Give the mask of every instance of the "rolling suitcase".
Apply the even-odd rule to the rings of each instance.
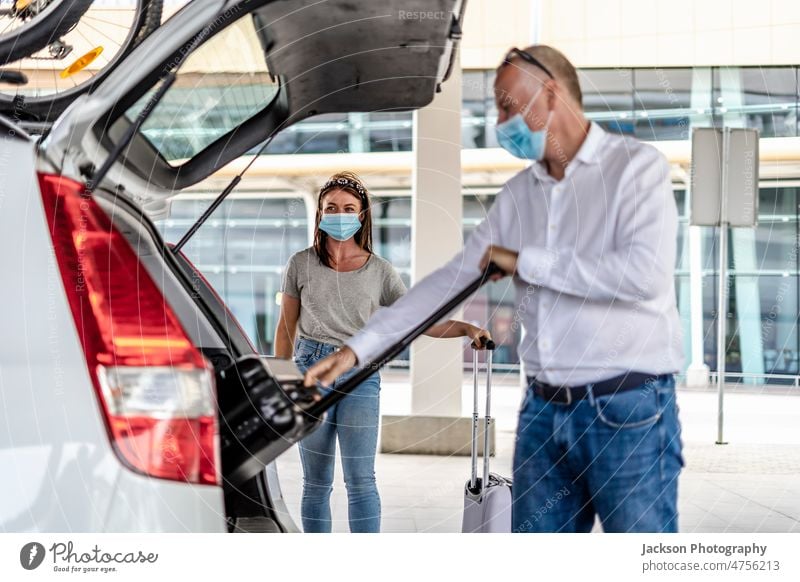
[[[462,533],[511,533],[512,485],[511,480],[489,471],[490,455],[490,428],[493,422],[490,412],[491,398],[492,356],[495,345],[490,341],[487,346],[487,365],[486,396],[484,426],[483,475],[479,479],[477,475],[478,429],[479,422],[478,409],[478,351],[474,351],[473,370],[474,398],[471,449],[471,478],[465,483],[464,496],[464,509],[462,525]]]

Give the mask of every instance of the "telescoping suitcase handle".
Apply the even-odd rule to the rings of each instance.
[[[352,391],[371,375],[397,356],[418,337],[446,315],[455,309],[475,292],[494,275],[503,273],[502,269],[493,262],[487,266],[484,272],[444,305],[426,318],[402,339],[376,357],[374,361],[364,366],[340,386],[306,409],[306,414],[317,418]]]
[[[496,346],[494,342],[490,340],[486,344],[487,356],[486,398],[485,405],[484,434],[483,461],[483,476],[481,484],[483,489],[488,485],[489,477],[490,428],[491,420],[491,389],[493,352]],[[479,368],[478,357],[478,350],[474,350],[473,357],[473,408],[471,450],[471,468],[470,491],[477,492],[477,460],[479,413],[478,390],[478,372]]]

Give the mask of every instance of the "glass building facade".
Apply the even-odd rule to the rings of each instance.
[[[726,126],[758,128],[762,137],[798,137],[798,67],[706,68],[586,69],[579,71],[587,116],[609,130],[647,141],[689,140],[692,127]],[[759,225],[754,229],[733,229],[729,241],[730,300],[728,309],[727,370],[753,383],[789,381],[765,376],[774,374],[792,376],[800,374],[800,338],[797,321],[800,305],[798,290],[798,191],[800,175],[762,183],[759,195]],[[281,271],[291,254],[308,246],[314,215],[314,201],[298,196],[251,192],[226,201],[186,247],[187,256],[204,272],[264,354],[271,352],[278,312]],[[402,151],[411,150],[412,114],[408,111],[319,116],[297,124],[276,136],[266,154]],[[516,367],[519,361],[516,349],[520,332],[512,317],[516,308],[509,280],[488,285],[465,306],[464,318],[489,324],[499,347],[495,360],[501,367]],[[376,193],[373,212],[375,251],[392,262],[407,284],[410,280],[411,240],[411,197]],[[463,72],[462,143],[463,148],[497,148],[494,132],[496,113],[492,90],[494,71],[467,71]],[[703,356],[712,371],[716,369],[716,324],[718,253],[715,228],[702,228]],[[675,183],[674,190],[681,220],[676,271],[676,292],[684,329],[687,364],[690,360],[687,185]],[[170,218],[159,223],[168,241],[176,241],[210,202],[209,196],[186,194],[174,199]],[[464,191],[464,237],[485,217],[495,195]]]
[[[798,67],[704,67],[700,68],[664,68],[584,69],[579,71],[586,115],[608,130],[633,136],[646,141],[688,140],[691,127],[730,125],[758,128],[762,137],[789,137],[798,135]],[[411,150],[412,112],[407,112],[324,115],[298,123],[277,136],[266,152],[276,154],[347,152],[406,151]],[[493,95],[494,70],[488,71],[464,71],[462,78],[462,145],[466,148],[497,147],[494,130],[497,113]]]

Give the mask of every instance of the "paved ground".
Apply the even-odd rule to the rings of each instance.
[[[800,392],[784,389],[750,387],[743,390],[732,389],[725,399],[725,445],[716,445],[717,395],[713,390],[679,389],[678,400],[683,428],[684,455],[687,463],[679,485],[680,530],[686,532],[800,532]],[[469,458],[380,454],[377,459],[376,472],[382,500],[383,519],[382,532],[460,532],[462,508],[462,489],[469,470]],[[496,376],[493,403],[498,432],[497,455],[492,461],[492,470],[510,476],[516,413],[521,393],[514,377],[504,379]],[[295,448],[280,457],[278,464],[283,491],[292,516],[298,524],[302,480],[298,455]],[[384,375],[381,406],[383,414],[408,414],[410,407],[410,390],[405,375],[391,372]],[[346,496],[341,476],[341,466],[337,466],[332,505],[335,532],[348,532]],[[464,387],[465,416],[471,404],[471,383],[467,380]]]

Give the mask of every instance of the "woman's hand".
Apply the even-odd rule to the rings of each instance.
[[[437,338],[446,338],[467,337],[471,339],[474,349],[485,349],[486,343],[491,337],[489,331],[463,321],[453,320],[448,321],[434,325],[425,332],[424,335]]]
[[[337,378],[352,368],[356,363],[357,359],[355,354],[347,345],[343,347],[325,358],[317,362],[308,369],[305,375],[304,381],[304,385],[308,387],[314,386],[318,381],[322,386],[327,387]]]
[[[492,339],[489,331],[474,325],[462,321],[463,329],[463,335],[471,339],[473,349],[485,349],[488,341]]]

